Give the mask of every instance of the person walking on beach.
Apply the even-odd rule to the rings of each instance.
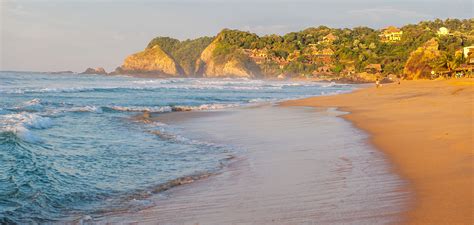
[[[377,78],[375,83],[377,88],[379,88],[380,84],[380,82],[378,78]]]

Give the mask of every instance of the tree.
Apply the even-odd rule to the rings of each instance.
[[[443,52],[440,57],[439,56],[436,60],[435,59],[431,65],[433,68],[439,71],[447,71],[451,72],[455,70],[461,64],[463,60],[461,55],[460,54],[454,55],[447,52]]]

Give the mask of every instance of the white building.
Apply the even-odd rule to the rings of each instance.
[[[437,35],[440,36],[449,35],[449,29],[445,28],[447,27],[442,27],[437,31]]]
[[[463,54],[464,58],[467,58],[469,54],[469,53],[474,54],[474,46],[467,46],[469,47],[464,47],[463,50]]]

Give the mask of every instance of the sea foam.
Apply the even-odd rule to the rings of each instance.
[[[9,114],[0,116],[0,131],[3,133],[11,133],[23,140],[29,142],[37,142],[41,140],[41,139],[33,134],[29,129],[45,129],[49,128],[54,125],[50,118],[44,117],[35,114],[24,112],[15,114]]]
[[[105,108],[117,111],[130,112],[148,112],[161,113],[168,112],[191,111],[199,111],[216,110],[235,107],[239,106],[239,104],[201,104],[203,105],[193,106],[151,106],[147,107],[143,106],[109,106],[105,107]]]

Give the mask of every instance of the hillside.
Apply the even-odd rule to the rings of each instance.
[[[177,62],[183,70],[184,75],[190,76],[194,75],[195,70],[196,62],[205,48],[210,44],[213,39],[212,37],[203,37],[192,40],[179,41],[179,40],[167,37],[156,37],[148,44],[147,49],[153,48],[155,46],[159,46]]]
[[[196,62],[196,66],[195,75],[206,77],[228,77],[226,76],[245,77],[252,78],[259,77],[261,73],[259,68],[253,60],[245,54],[244,50],[227,42],[232,39],[230,37],[237,32],[245,35],[248,33],[236,31],[232,31],[225,29],[217,35],[213,41],[201,54],[199,58]]]
[[[425,21],[415,24],[406,25],[400,28],[390,27],[380,30],[364,27],[338,29],[330,28],[324,26],[309,28],[299,32],[292,32],[282,36],[276,35],[259,36],[249,32],[225,29],[214,37],[204,37],[192,40],[181,41],[167,37],[159,37],[152,40],[144,51],[128,57],[120,68],[127,73],[140,72],[152,72],[161,71],[165,74],[177,76],[215,77],[232,76],[256,78],[297,77],[354,77],[360,75],[360,77],[383,77],[392,74],[404,76],[408,79],[427,78],[432,74],[426,74],[433,70],[442,74],[450,73],[462,64],[467,63],[472,56],[463,52],[463,47],[474,45],[474,19],[448,19],[444,20]],[[427,45],[436,46],[433,55],[424,54],[422,48]],[[423,70],[419,70],[420,66],[412,65],[425,56]]]

